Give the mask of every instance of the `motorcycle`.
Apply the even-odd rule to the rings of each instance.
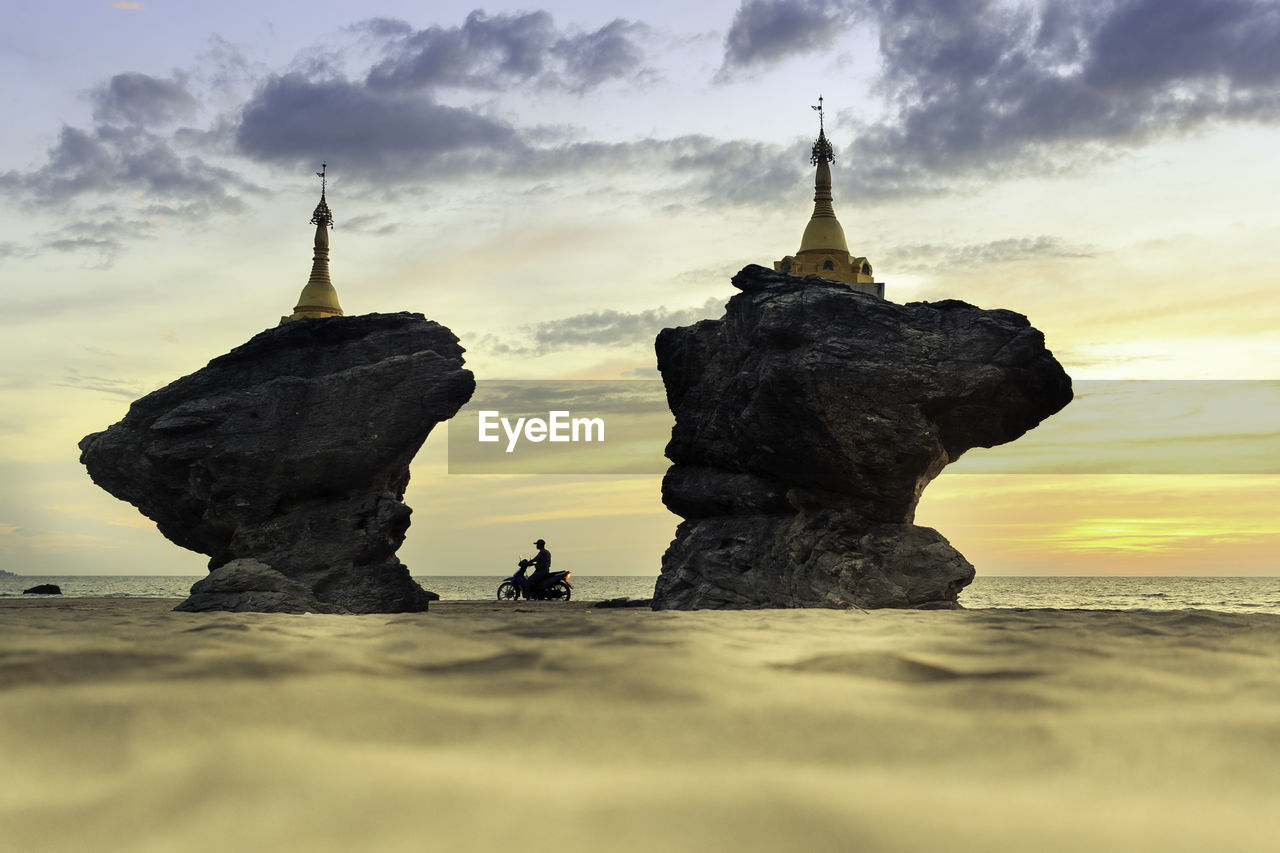
[[[501,601],[510,601],[522,598],[529,600],[560,600],[569,601],[572,593],[571,571],[551,572],[537,590],[532,590],[530,580],[526,576],[527,569],[533,563],[529,560],[521,559],[518,564],[518,570],[499,584],[497,591],[497,599]]]

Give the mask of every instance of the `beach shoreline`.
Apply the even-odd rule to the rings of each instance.
[[[660,612],[547,602],[435,602],[427,613],[351,616],[172,612],[179,599],[49,598],[0,601],[0,753],[11,781],[0,794],[0,850],[422,850],[779,850],[1273,849],[1268,818],[1280,787],[1280,616],[1191,611],[1153,612],[1058,610],[858,611],[800,610]]]

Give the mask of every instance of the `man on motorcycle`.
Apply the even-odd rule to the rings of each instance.
[[[529,580],[530,591],[539,589],[550,574],[551,554],[545,547],[545,542],[542,538],[533,542],[538,549],[537,554],[529,560],[534,565],[534,571]]]

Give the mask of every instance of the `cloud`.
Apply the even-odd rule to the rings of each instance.
[[[741,72],[763,70],[793,56],[823,52],[854,26],[865,24],[878,29],[881,74],[875,90],[886,98],[888,118],[861,126],[850,152],[857,165],[858,192],[872,196],[930,192],[959,177],[1002,178],[1021,171],[1065,169],[1105,153],[1221,121],[1275,121],[1280,119],[1280,6],[1263,0],[1115,0],[1106,4],[1056,0],[1020,5],[994,0],[742,0],[726,37],[720,81]]]
[[[677,188],[676,196],[695,204],[754,204],[795,188],[803,179],[805,145],[789,149],[773,144],[740,140],[725,141],[698,135],[615,143],[562,141],[562,136],[507,124],[470,109],[439,104],[430,92],[381,88],[340,77],[315,78],[297,72],[269,77],[242,111],[233,135],[237,152],[259,162],[297,168],[324,159],[344,176],[391,189],[422,178],[459,179],[476,174],[529,180],[583,172],[599,166],[615,173],[651,175],[654,182],[668,181]]]
[[[250,59],[244,48],[218,35],[214,34],[208,37],[205,48],[196,55],[190,68],[183,72],[182,78],[189,88],[199,88],[204,100],[218,102],[222,107],[231,106],[243,98],[269,69],[266,65]]]
[[[561,84],[578,91],[584,91],[615,79],[626,79],[636,76],[643,68],[644,53],[633,37],[648,31],[644,25],[620,19],[615,20],[593,32],[567,36],[561,39],[552,50],[553,55],[562,60],[564,67]]]
[[[210,127],[172,126],[198,115],[202,105],[199,93],[224,103],[249,72],[249,65],[229,43],[215,37],[197,72],[177,71],[168,79],[131,71],[114,75],[86,93],[93,112],[90,127],[63,126],[45,153],[44,162],[26,169],[0,172],[0,193],[8,195],[34,213],[98,216],[91,226],[69,225],[52,235],[47,234],[24,249],[27,256],[47,252],[96,252],[101,266],[109,266],[131,240],[151,234],[145,219],[203,221],[214,215],[239,213],[246,208],[244,196],[261,194],[263,190],[229,168],[210,161],[209,157],[221,159],[229,151],[232,129],[225,114],[215,116]],[[135,226],[127,232],[111,224],[131,220]]]
[[[1123,0],[1110,4],[1077,4],[1051,0],[1039,6],[1011,7],[996,0],[876,0],[871,4],[879,23],[883,75],[879,85],[889,98],[891,119],[867,128],[855,144],[855,156],[870,166],[877,180],[910,184],[922,171],[936,175],[968,171],[996,175],[1019,163],[1041,168],[1054,161],[1089,155],[1090,146],[1125,147],[1214,121],[1244,119],[1273,121],[1280,117],[1280,9],[1257,0],[1184,0],[1175,4],[1148,0]]]
[[[141,11],[144,9],[144,5],[140,2],[129,2],[129,0],[116,0],[116,2],[111,2],[109,5],[117,9],[128,11]]]
[[[179,81],[162,79],[135,72],[116,74],[92,92],[91,97],[94,107],[94,121],[101,124],[155,125],[170,122],[194,113],[198,102]]]
[[[711,297],[702,305],[680,309],[657,308],[634,313],[609,310],[581,314],[522,326],[516,335],[500,337],[491,335],[484,335],[477,347],[493,354],[532,357],[580,346],[626,347],[640,344],[651,345],[658,332],[663,328],[691,324],[700,320],[722,315],[727,297]],[[525,342],[512,344],[507,341]]]
[[[767,200],[775,200],[803,190],[808,169],[809,147],[807,142],[790,148],[747,140],[716,140],[706,137],[685,137],[659,145],[669,153],[668,167],[677,174],[689,172],[699,176],[693,188],[700,194],[703,200],[718,204],[755,204]]]
[[[567,32],[557,29],[551,15],[545,11],[522,12],[490,16],[479,10],[471,12],[460,27],[434,26],[414,32],[407,23],[385,19],[371,19],[355,29],[386,40],[388,56],[370,69],[367,80],[371,88],[385,90],[410,90],[444,87],[497,91],[517,85],[585,91],[610,80],[631,78],[642,69],[644,54],[636,39],[647,31],[643,25],[618,18],[593,32]]]
[[[850,25],[855,15],[855,5],[845,0],[743,0],[733,19],[725,39],[724,58],[717,79],[726,80],[738,72],[775,64],[789,57],[826,49]]]
[[[28,246],[22,246],[7,240],[6,242],[0,242],[0,259],[8,258],[23,259],[34,257],[37,253]]]
[[[50,148],[44,165],[27,173],[12,171],[0,174],[0,189],[25,194],[38,205],[62,205],[86,195],[98,194],[116,196],[123,192],[138,193],[144,202],[171,201],[198,202],[192,213],[203,215],[216,211],[235,212],[243,208],[243,202],[227,189],[256,190],[230,170],[213,166],[196,157],[179,155],[164,138],[138,127],[120,128],[104,125],[88,131],[64,125],[55,144]]]
[[[270,73],[249,63],[236,47],[216,37],[194,70],[179,70],[167,78],[132,71],[113,75],[88,93],[94,122],[88,127],[63,126],[42,162],[30,168],[0,172],[0,191],[38,209],[62,213],[89,205],[130,206],[145,216],[193,220],[244,209],[243,195],[262,192],[231,169],[214,163],[228,157],[290,168],[327,158],[342,174],[383,189],[407,186],[420,179],[491,173],[523,177],[529,173],[560,174],[577,169],[585,149],[572,147],[563,128],[516,128],[473,107],[444,105],[435,92],[448,86],[504,92],[515,86],[583,92],[607,81],[638,75],[643,69],[643,25],[619,19],[593,30],[560,29],[546,11],[490,16],[476,11],[460,26],[416,30],[402,22],[375,18],[356,27],[382,58],[352,79],[336,70],[359,62],[359,54],[346,48],[310,53],[289,72]],[[121,238],[75,234],[45,241],[45,247],[60,251],[96,251],[108,264],[121,249]],[[204,126],[171,126],[199,115],[204,97],[217,112]],[[17,258],[23,251],[7,246],[0,254]],[[635,148],[634,155],[648,161],[648,153]],[[387,234],[395,227],[383,224],[376,229]]]
[[[892,247],[883,253],[891,260],[894,268],[904,272],[915,272],[985,268],[998,264],[1045,258],[1091,258],[1099,254],[1095,247],[1070,244],[1056,237],[1043,235],[1036,237],[1009,238],[985,243],[956,246],[933,244],[920,244]]]
[[[89,253],[96,256],[95,268],[108,268],[113,264],[128,242],[153,236],[156,225],[144,220],[130,220],[115,216],[99,219],[82,220],[65,225],[56,231],[42,235],[37,251],[59,253]]]
[[[1141,91],[1160,88],[1171,82],[1198,84],[1217,81],[1229,83],[1234,87],[1273,87],[1280,78],[1280,9],[1273,3],[1254,0],[1181,0],[1177,4],[1154,0],[1133,0],[1116,5],[1114,14],[1103,20],[1092,38],[1090,56],[1082,78],[1090,85],[1104,90]]]
[[[400,228],[400,223],[385,221],[386,217],[380,213],[358,215],[348,220],[343,221],[342,226],[345,231],[370,234],[377,236],[386,236],[397,232]]]
[[[291,165],[308,164],[323,157],[347,174],[365,177],[417,176],[469,167],[485,152],[521,146],[514,129],[470,110],[438,104],[429,94],[378,89],[339,78],[314,80],[298,73],[270,76],[244,108],[235,135],[235,147],[242,154],[256,160]]]
[[[55,382],[56,386],[100,393],[115,397],[119,397],[132,401],[144,395],[148,390],[137,382],[122,380],[115,378],[83,374],[75,369],[69,369],[62,382]]]

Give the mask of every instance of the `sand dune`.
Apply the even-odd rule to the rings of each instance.
[[[1280,618],[1192,611],[1142,614],[1088,611],[841,612],[809,611],[659,613],[558,604],[437,603],[427,614],[352,617],[173,613],[171,600],[70,599],[0,602],[0,851],[817,850],[1275,850],[1280,785]]]

